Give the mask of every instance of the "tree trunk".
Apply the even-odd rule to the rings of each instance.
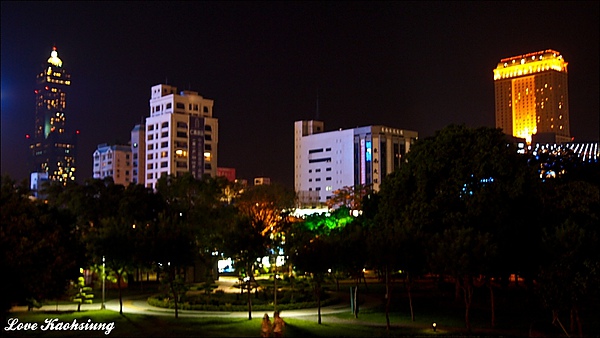
[[[471,331],[471,327],[470,322],[469,313],[472,300],[473,290],[472,284],[470,280],[471,276],[465,276],[464,278],[463,293],[465,305],[465,321],[466,327],[468,331]]]
[[[319,290],[317,294],[317,298],[318,312],[318,324],[320,324],[322,323],[321,312],[321,298],[320,289],[320,285],[318,286]]]
[[[119,272],[117,272],[117,283],[119,295],[119,299],[120,309],[119,313],[122,315],[123,314],[122,310],[123,306],[122,296],[121,279],[121,273]]]
[[[458,302],[460,298],[460,291],[461,289],[460,280],[461,279],[457,278],[455,280],[455,301]]]
[[[391,298],[391,290],[389,282],[389,269],[387,265],[386,264],[385,272],[386,298],[385,312],[386,320],[386,329],[389,335],[390,327],[390,322],[389,313]]]
[[[581,319],[579,315],[578,308],[574,305],[571,311],[572,315],[571,331],[575,333],[575,325],[577,325],[577,329],[578,337],[583,337],[583,333]]]
[[[175,318],[178,318],[178,294],[175,285],[175,272],[173,268],[171,268],[170,275],[170,280],[171,288],[173,295],[174,299],[175,311]]]
[[[405,282],[407,290],[409,302],[411,317],[411,321],[415,321],[414,311],[413,307],[412,298],[412,291],[411,293],[412,286],[409,274],[407,271]]]
[[[491,281],[488,277],[488,285],[490,293],[490,297],[491,317],[491,327],[494,328],[495,328],[495,299],[494,295],[493,286]]]
[[[247,287],[248,303],[248,319],[251,320],[252,318],[252,305],[251,292],[251,288],[252,276],[251,278],[252,263],[248,261],[248,269],[247,273],[248,281]]]
[[[360,279],[359,278],[356,282],[356,286],[354,294],[354,312],[355,318],[358,318],[359,309],[358,298],[358,291]]]

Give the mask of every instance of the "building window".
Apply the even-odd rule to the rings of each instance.
[[[147,150],[153,150],[154,148],[154,144],[149,144],[147,148],[149,149]]]
[[[187,128],[187,123],[183,122],[177,122],[177,128]]]
[[[185,107],[184,103],[177,102],[176,104],[176,108],[181,109],[185,109]]]
[[[316,169],[315,172],[321,172],[321,169]]]
[[[178,131],[177,133],[177,137],[182,138],[187,138],[187,132]]]
[[[309,163],[313,163],[326,162],[331,162],[331,158],[329,157],[330,158],[325,158],[313,159],[309,160]]]
[[[206,113],[210,112],[209,111],[207,106],[204,106],[203,108],[203,112]]]
[[[205,131],[210,131],[208,132],[212,131],[212,127],[209,125],[205,125]]]
[[[315,182],[316,181],[318,182],[321,181],[321,178],[316,178]]]
[[[161,144],[161,148],[165,148],[168,147],[168,142],[162,142]]]
[[[187,168],[187,163],[185,162],[181,162],[180,161],[176,162],[177,169],[178,168]]]
[[[167,161],[163,161],[160,166],[161,168],[165,168],[168,167],[168,163]]]
[[[198,104],[194,104],[193,110],[195,111],[199,111],[199,105]]]
[[[160,104],[159,106],[158,104],[155,108],[155,111],[158,112],[161,110]]]
[[[207,141],[211,141],[212,139],[211,135],[205,135],[205,140]]]
[[[169,157],[168,156],[168,152],[166,151],[162,151],[161,154],[161,158]]]
[[[149,141],[154,139],[154,134],[149,134],[147,139],[149,140]]]
[[[168,122],[163,122],[161,126],[161,128],[167,128],[168,126]]]
[[[166,105],[166,109],[171,109],[172,107],[172,103],[167,103]]]
[[[205,150],[210,151],[212,150],[212,148],[211,144],[205,144]]]
[[[161,133],[161,137],[163,138],[168,137],[168,131],[165,131]]]
[[[326,181],[331,181],[332,179],[332,177],[326,177]]]

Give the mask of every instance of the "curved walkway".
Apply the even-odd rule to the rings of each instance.
[[[174,316],[175,309],[169,309],[152,306],[148,304],[147,299],[150,294],[131,297],[123,297],[123,313],[151,315],[158,316]],[[178,310],[178,315],[182,317],[215,317],[244,318],[248,318],[248,311],[211,311],[189,310]],[[349,299],[346,300],[339,304],[321,307],[321,315],[327,315],[341,313],[351,313]],[[282,316],[289,317],[316,317],[318,314],[318,308],[305,308],[307,309],[286,310],[282,310]],[[34,309],[32,311],[77,311],[78,304],[59,304],[57,305],[45,305],[40,308]],[[239,292],[234,286],[238,278],[222,278],[217,283],[218,289],[228,293]],[[105,308],[111,311],[119,312],[120,309],[119,298],[106,301]],[[362,308],[369,308],[377,305],[378,301],[372,297],[365,297],[363,294],[363,301],[360,306]],[[81,304],[81,310],[100,310],[102,305],[96,298],[96,303],[90,304]],[[271,311],[258,310],[252,312],[252,318],[262,318],[263,314]],[[11,309],[11,312],[24,312],[28,310],[26,306],[16,306]]]

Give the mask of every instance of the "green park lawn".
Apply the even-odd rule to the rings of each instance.
[[[440,295],[427,288],[414,290],[413,305],[416,321],[411,321],[409,304],[404,289],[396,288],[390,310],[391,331],[387,333],[383,302],[371,307],[361,307],[357,318],[351,313],[349,303],[347,313],[322,315],[322,324],[318,324],[316,309],[314,315],[286,318],[284,309],[282,316],[287,323],[285,337],[388,337],[423,336],[459,336],[518,337],[529,336],[529,330],[533,322],[547,322],[549,318],[547,313],[532,302],[528,302],[522,293],[512,291],[506,295],[498,290],[496,312],[496,327],[492,330],[490,326],[490,310],[486,303],[486,295],[483,289],[476,291],[477,300],[470,311],[472,332],[465,331],[464,304],[455,301],[452,292]],[[217,317],[179,317],[161,315],[153,316],[142,314],[121,314],[107,310],[100,310],[73,312],[39,311],[27,312],[10,312],[5,320],[1,336],[16,337],[228,337],[259,337],[261,316],[254,313],[252,320],[242,317],[229,318]],[[114,328],[108,336],[102,331],[43,331],[39,328],[45,320],[57,318],[59,322],[72,323],[74,319],[79,323],[114,323]],[[34,331],[5,331],[9,318],[16,318],[23,323],[38,323],[38,329]],[[382,298],[384,287],[380,284],[372,283],[368,289],[361,288],[361,295],[375,299],[375,305]],[[600,330],[598,321],[593,319],[599,314],[588,313],[584,318],[584,332],[588,334]],[[125,296],[139,295],[135,290],[126,290]],[[112,289],[107,299],[115,299],[115,293]],[[437,323],[436,333],[432,328],[433,321]],[[562,334],[555,330],[554,334]],[[568,321],[566,315],[563,320]]]

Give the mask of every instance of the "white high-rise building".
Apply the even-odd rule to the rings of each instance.
[[[373,190],[378,191],[383,178],[401,165],[404,156],[418,137],[418,132],[382,126],[368,126],[351,129],[324,132],[324,125],[322,121],[295,121],[295,189],[302,205],[324,203],[333,196],[335,191],[344,187],[371,186]]]
[[[150,104],[150,117],[146,118],[145,129],[145,185],[150,188],[156,188],[157,181],[163,175],[171,175],[178,176],[186,172],[191,172],[194,177],[199,179],[206,175],[217,177],[218,119],[212,117],[214,100],[204,98],[194,91],[182,91],[177,95],[177,88],[169,85],[161,84],[152,86]]]

